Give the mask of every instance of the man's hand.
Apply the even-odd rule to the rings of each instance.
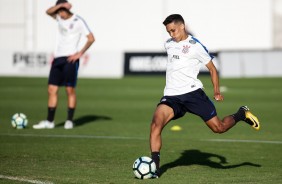
[[[73,7],[72,6],[70,3],[66,2],[67,3],[62,3],[61,6],[63,8],[65,8],[69,10]]]
[[[73,63],[81,57],[83,55],[79,52],[76,53],[68,57],[67,61],[68,59],[68,63],[69,62]]]
[[[64,8],[68,10],[69,10],[73,7],[72,6],[70,3],[66,2],[67,3],[61,3],[57,5],[53,6],[46,10],[46,12],[47,14],[55,19],[56,18],[56,14],[57,12],[60,8]]]
[[[214,95],[214,99],[217,101],[223,101],[224,99],[223,95],[222,95],[219,93],[215,93]]]

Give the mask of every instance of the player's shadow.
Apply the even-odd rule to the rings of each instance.
[[[112,120],[112,118],[107,116],[90,115],[89,115],[86,115],[82,116],[73,120],[74,123],[76,127],[79,126],[81,126],[85,124],[93,122],[99,120]],[[64,123],[66,122],[60,122],[60,123],[55,126],[58,127],[64,126]]]
[[[165,173],[167,170],[175,167],[180,166],[199,165],[206,166],[217,169],[230,169],[245,166],[261,167],[261,165],[248,162],[244,162],[239,164],[232,165],[228,165],[228,163],[225,157],[217,154],[202,152],[198,150],[186,150],[184,151],[183,151],[181,156],[176,160],[174,161],[161,166],[160,170],[161,174]],[[218,160],[219,161],[214,161],[214,160]]]

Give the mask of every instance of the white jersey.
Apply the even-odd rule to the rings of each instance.
[[[79,41],[82,35],[86,36],[91,32],[89,28],[86,23],[80,16],[73,14],[69,19],[65,20],[60,17],[57,14],[56,19],[58,22],[58,28],[59,26],[57,37],[57,41],[54,56],[55,58],[65,56],[69,56],[76,53],[78,51],[78,47]]]
[[[165,46],[168,56],[167,66],[166,71],[166,85],[164,91],[164,96],[172,96],[179,95],[191,92],[203,87],[202,82],[197,78],[200,69],[203,64],[205,65],[209,63],[213,58],[208,52],[206,48],[195,38],[189,35],[187,39],[179,42],[175,42],[172,38],[166,41]]]

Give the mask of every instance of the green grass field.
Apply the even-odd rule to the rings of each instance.
[[[227,133],[221,134],[214,134],[198,117],[188,114],[181,119],[169,123],[163,132],[163,146],[161,154],[162,177],[154,180],[141,180],[135,179],[132,170],[132,164],[137,157],[145,155],[150,156],[149,143],[149,127],[153,111],[162,95],[165,82],[164,77],[126,77],[122,79],[79,79],[77,91],[78,101],[75,117],[76,127],[71,130],[65,130],[63,126],[66,116],[66,96],[63,87],[58,95],[60,99],[55,118],[56,126],[53,130],[33,130],[32,125],[46,118],[47,104],[47,78],[12,78],[4,77],[0,78],[0,183],[51,183],[68,184],[73,183],[82,184],[95,183],[112,184],[155,183],[174,184],[240,183],[282,183],[282,123],[281,119],[282,109],[282,78],[234,79],[221,79],[221,85],[226,87],[228,91],[224,92],[225,102],[215,103],[219,116],[229,115],[237,110],[240,105],[247,105],[259,117],[261,124],[261,131],[256,131],[246,124],[241,122]],[[28,116],[29,127],[22,130],[13,129],[10,122],[11,116],[17,112],[23,112]],[[212,86],[209,77],[201,76],[207,93],[212,98]],[[169,129],[174,125],[182,126],[182,131],[174,132]]]

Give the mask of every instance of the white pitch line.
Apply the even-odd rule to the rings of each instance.
[[[3,179],[18,181],[22,182],[26,182],[36,184],[53,184],[52,182],[46,181],[33,180],[21,178],[19,177],[10,176],[0,175],[0,178]]]
[[[57,138],[79,138],[96,139],[114,139],[118,140],[118,139],[122,140],[126,139],[131,140],[147,140],[146,138],[138,137],[133,137],[115,136],[104,136],[86,135],[59,135],[45,134],[47,135],[41,134],[0,134],[1,137],[1,135],[8,136],[13,136],[18,137],[16,136],[23,137],[40,137]]]
[[[57,138],[77,138],[96,139],[106,139],[125,140],[147,140],[147,138],[137,137],[133,137],[115,136],[104,136],[86,135],[59,135],[53,134],[55,135],[49,134],[45,134],[47,135],[41,134],[0,134],[0,136],[5,136],[24,137],[38,137]],[[252,143],[257,143],[276,144],[282,144],[282,141],[275,141],[257,140],[246,140],[228,139],[203,139],[199,141],[219,142],[233,142]]]
[[[258,140],[243,140],[227,139],[206,139],[202,141],[220,142],[236,142],[251,143],[259,143],[274,144],[282,144],[282,141],[274,141]]]

